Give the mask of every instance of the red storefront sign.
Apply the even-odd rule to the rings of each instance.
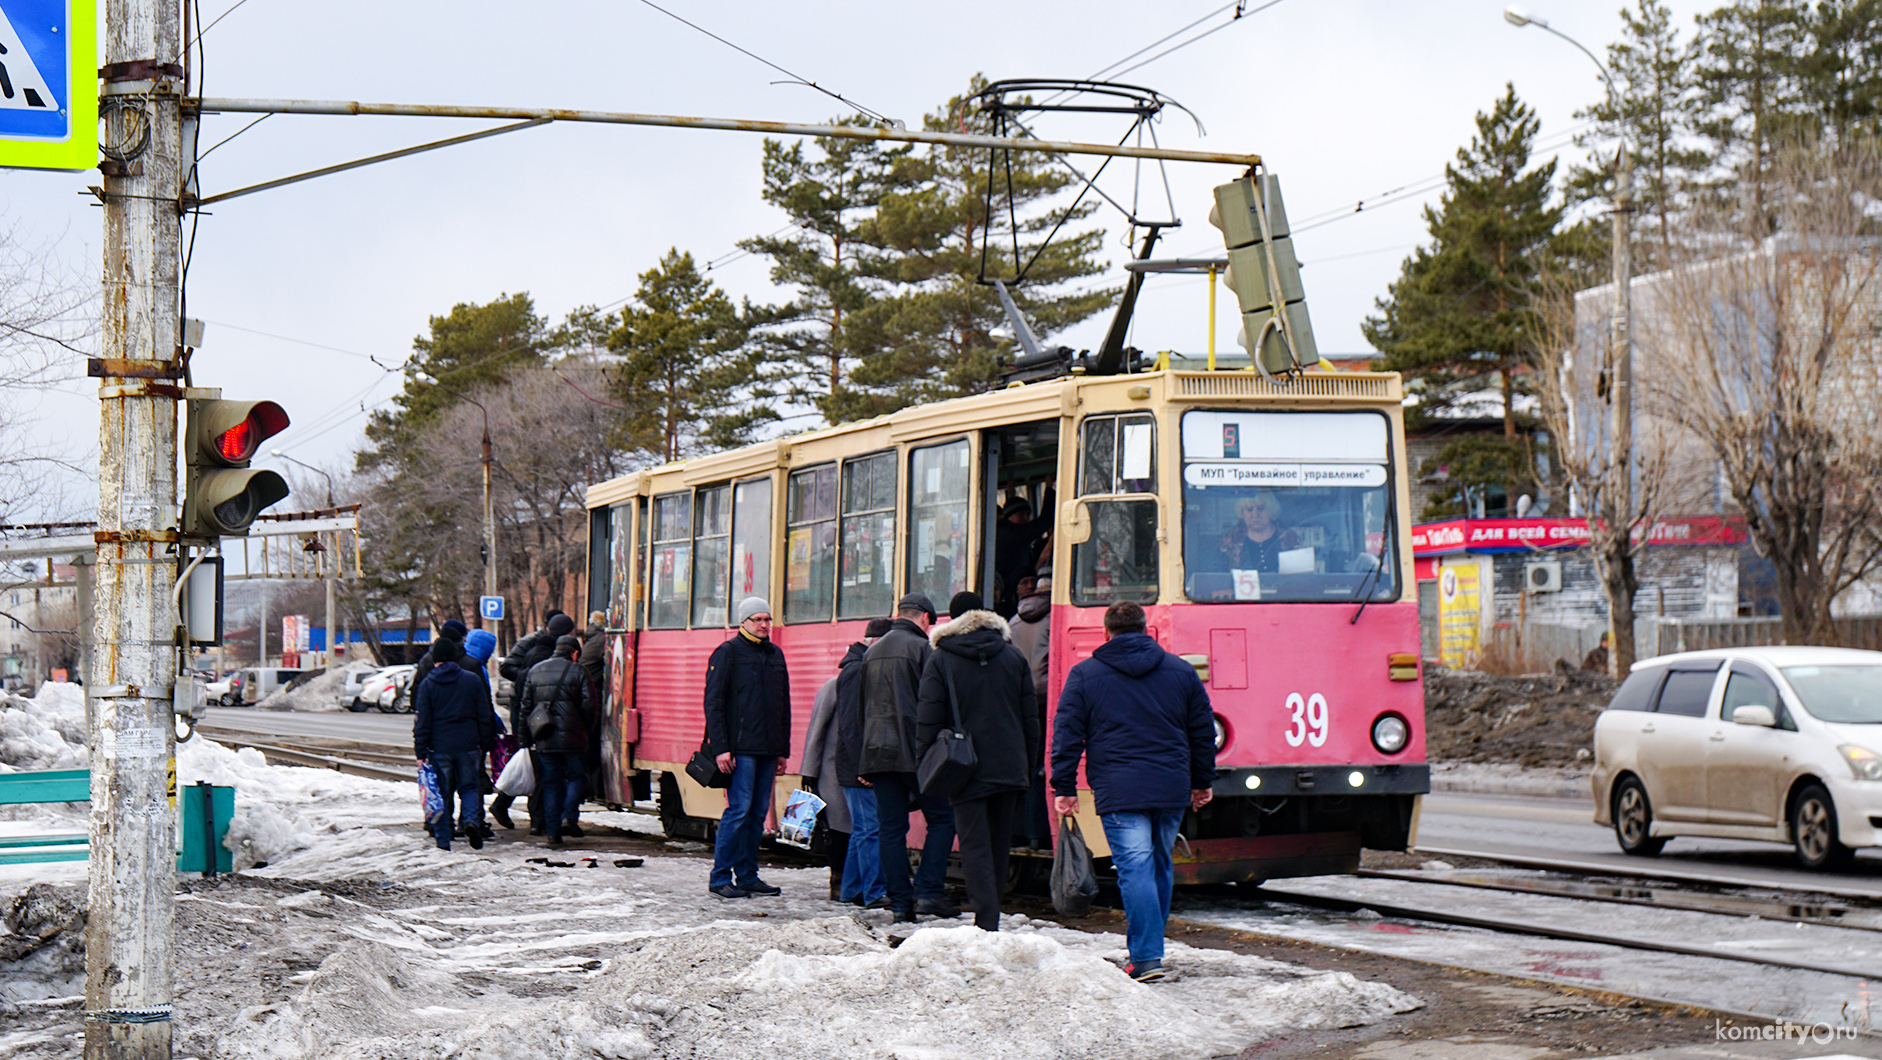
[[[1589,521],[1582,519],[1552,518],[1521,519],[1461,519],[1413,526],[1412,537],[1414,556],[1423,557],[1457,553],[1488,553],[1576,548],[1589,544]],[[1668,517],[1654,521],[1645,531],[1647,545],[1727,546],[1741,544],[1746,539],[1741,519],[1715,516]]]

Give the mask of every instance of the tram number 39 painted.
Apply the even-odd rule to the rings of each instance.
[[[1316,748],[1325,744],[1328,734],[1329,707],[1325,696],[1316,692],[1306,698],[1296,691],[1287,696],[1286,705],[1289,715],[1288,727],[1284,734],[1289,746],[1298,747],[1304,742]]]

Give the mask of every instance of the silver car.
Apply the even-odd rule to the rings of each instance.
[[[1882,652],[1810,647],[1761,647],[1689,652],[1639,662],[1595,723],[1593,787],[1596,823],[1612,826],[1626,854],[1656,855],[1672,836],[1696,836],[1791,843],[1802,865],[1817,869],[1848,864],[1855,848],[1882,845]]]

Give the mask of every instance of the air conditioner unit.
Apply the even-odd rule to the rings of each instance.
[[[1539,560],[1525,563],[1525,590],[1530,593],[1553,592],[1561,591],[1562,585],[1562,567],[1560,562],[1555,560]]]

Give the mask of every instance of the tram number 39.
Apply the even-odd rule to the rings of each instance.
[[[1316,748],[1325,744],[1328,734],[1328,720],[1329,710],[1326,698],[1318,692],[1306,697],[1297,692],[1289,694],[1286,700],[1286,707],[1289,712],[1288,728],[1284,734],[1289,746],[1298,747],[1304,742]]]

